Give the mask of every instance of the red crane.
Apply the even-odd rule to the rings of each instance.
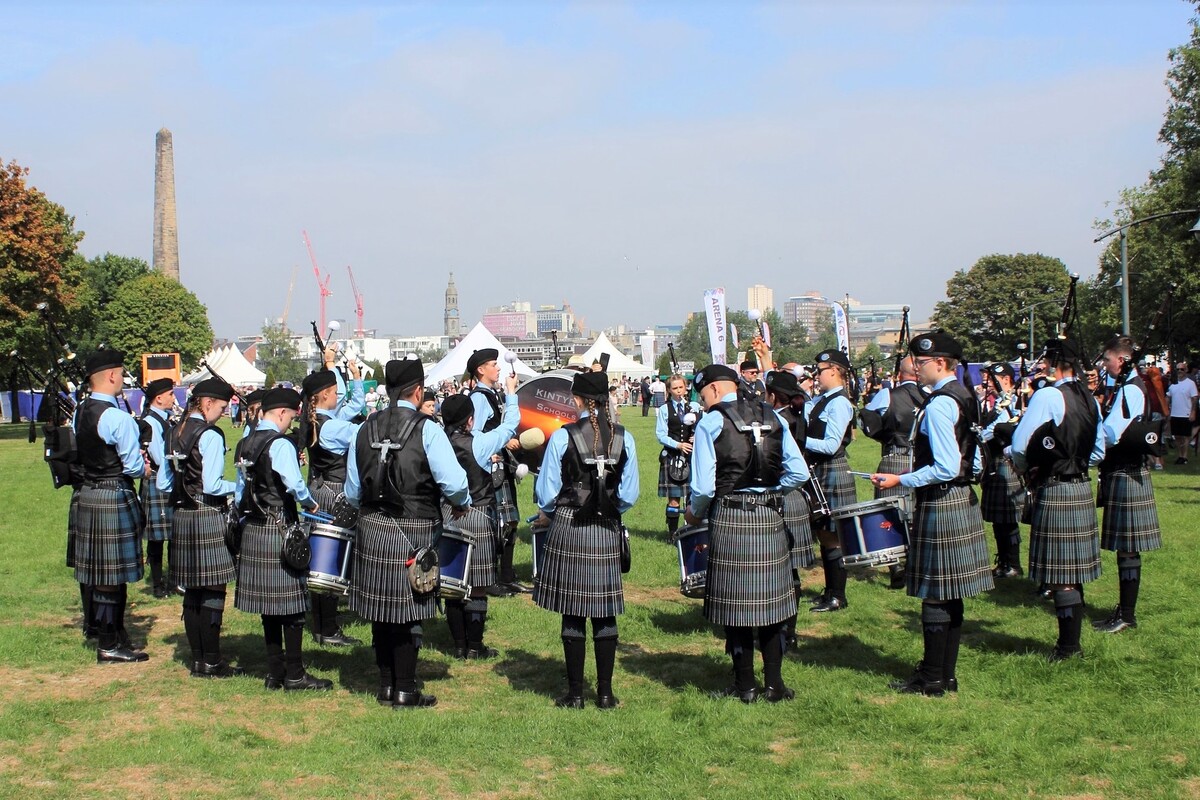
[[[347,265],[352,291],[355,300],[356,308],[356,327],[353,335],[359,338],[364,338],[366,333],[363,320],[364,314],[364,310],[363,297],[359,291],[356,284],[351,266]]]
[[[325,278],[322,282],[320,269],[310,240],[306,232],[302,229],[302,237],[309,255],[320,292],[319,309],[319,331],[326,332],[326,299],[333,294],[329,286],[332,277],[327,273]]]

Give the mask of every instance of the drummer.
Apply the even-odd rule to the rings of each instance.
[[[672,374],[667,381],[668,400],[657,409],[655,432],[658,440],[663,447],[659,457],[658,497],[667,497],[666,520],[668,533],[674,534],[678,527],[681,505],[687,502],[687,476],[678,482],[670,478],[669,463],[680,455],[690,458],[694,427],[698,416],[687,401],[688,388],[686,379],[681,374]]]
[[[488,588],[497,581],[497,562],[501,544],[495,506],[495,489],[490,470],[491,458],[513,438],[520,421],[520,412],[516,390],[519,377],[512,371],[505,380],[506,393],[501,424],[488,432],[472,432],[473,404],[468,396],[454,395],[446,399],[442,407],[442,417],[448,437],[459,463],[466,472],[471,498],[471,510],[455,523],[460,529],[474,537],[474,545],[468,579],[471,590],[470,599],[445,599],[445,615],[454,645],[454,657],[461,660],[494,658],[499,652],[483,644],[488,607]],[[443,524],[449,524],[452,517],[451,505],[442,501]]]
[[[979,404],[974,392],[957,380],[956,369],[964,360],[961,345],[948,334],[937,331],[914,338],[908,345],[922,385],[933,389],[920,415],[914,447],[914,471],[905,474],[877,473],[870,477],[881,490],[902,486],[916,490],[916,513],[906,571],[908,595],[922,599],[924,656],[911,678],[890,684],[901,693],[941,696],[947,691],[957,692],[956,666],[964,614],[963,600],[994,587],[978,499],[971,487],[983,463],[972,427],[980,422]]]

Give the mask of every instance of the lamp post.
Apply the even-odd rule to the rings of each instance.
[[[1028,343],[1031,354],[1035,346],[1034,334],[1035,324],[1035,310],[1038,306],[1061,302],[1055,299],[1050,299],[1037,302],[1021,309],[1022,312],[1028,312],[1029,320],[1029,339]]]
[[[1095,244],[1115,234],[1120,234],[1121,281],[1122,295],[1122,333],[1127,336],[1130,334],[1129,287],[1129,278],[1127,254],[1127,247],[1128,229],[1136,225],[1165,218],[1196,214],[1200,214],[1200,209],[1186,209],[1178,211],[1164,212],[1133,220],[1123,225],[1105,232],[1093,240]],[[1200,242],[1200,219],[1188,230]]]

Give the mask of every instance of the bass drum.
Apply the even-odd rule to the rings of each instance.
[[[538,472],[545,452],[545,443],[556,430],[579,419],[571,392],[571,387],[574,376],[584,370],[572,368],[563,368],[549,371],[529,379],[520,385],[516,391],[520,413],[520,420],[517,434],[523,446],[513,454],[518,462],[526,465],[531,472]]]

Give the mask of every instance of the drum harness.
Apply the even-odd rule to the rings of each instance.
[[[717,406],[717,410],[729,419],[738,431],[752,440],[752,459],[756,480],[760,485],[766,480],[762,472],[765,461],[764,444],[764,433],[770,433],[775,427],[765,419],[755,419],[747,423],[745,419],[733,404],[724,403]],[[762,497],[755,493],[732,493],[723,497],[721,501],[730,506],[745,509],[751,506],[763,506],[773,509],[782,515],[783,511],[782,498],[778,491],[772,491],[768,486],[768,490]],[[767,408],[766,404],[760,403],[760,411]]]

